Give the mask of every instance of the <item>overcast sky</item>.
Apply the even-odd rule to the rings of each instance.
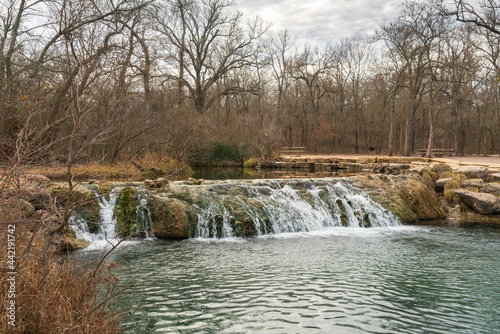
[[[302,43],[309,41],[313,44],[320,43],[325,44],[329,42],[334,43],[341,38],[349,36],[357,32],[372,33],[377,29],[379,23],[394,19],[399,13],[402,7],[402,0],[236,0],[236,7],[247,19],[259,15],[265,20],[274,25],[270,28],[274,31],[288,29],[291,34],[297,38],[297,42]]]

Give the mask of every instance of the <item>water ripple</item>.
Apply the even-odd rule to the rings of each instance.
[[[262,238],[240,242],[157,242],[130,248],[120,252],[115,260],[121,264],[120,285],[136,284],[136,289],[123,296],[122,303],[139,308],[131,311],[123,328],[130,333],[418,333],[500,333],[500,247],[498,230],[402,227],[365,231],[343,231],[292,237]]]

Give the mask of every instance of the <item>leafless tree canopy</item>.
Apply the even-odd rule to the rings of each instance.
[[[248,155],[270,155],[282,146],[306,146],[308,151],[320,153],[368,153],[372,147],[379,153],[412,155],[417,149],[450,148],[457,154],[500,154],[500,61],[499,4],[493,0],[469,1],[407,1],[399,17],[380,26],[376,36],[352,35],[330,45],[298,45],[288,31],[272,32],[259,17],[246,21],[229,0],[137,0],[133,1],[19,0],[0,0],[0,160],[10,159],[18,149],[45,152],[26,156],[27,163],[32,159],[57,160],[63,157],[67,162],[98,161],[116,162],[146,151],[162,152],[174,159],[197,161],[210,158],[216,147],[233,146]]]

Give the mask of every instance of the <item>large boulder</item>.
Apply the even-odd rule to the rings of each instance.
[[[462,187],[467,189],[474,188],[480,189],[484,184],[484,183],[483,179],[471,179],[463,181],[461,185]]]
[[[461,200],[470,207],[477,212],[487,215],[500,214],[500,199],[496,196],[492,194],[471,192],[471,191],[463,189],[458,189],[454,192],[459,195]]]
[[[426,185],[424,181],[420,176],[415,174],[394,176],[382,175],[376,175],[356,176],[350,179],[356,183],[363,184],[363,190],[377,202],[396,215],[401,222],[408,223],[419,220],[446,219],[446,212],[433,189]]]
[[[447,172],[451,172],[452,170],[452,169],[449,165],[442,163],[441,163],[434,165],[432,168],[432,172],[434,172],[439,176],[444,173]]]
[[[190,236],[189,232],[190,224],[192,225],[195,221],[195,216],[193,213],[193,209],[190,205],[183,201],[178,199],[165,197],[158,195],[153,195],[151,200],[153,211],[152,213],[153,217],[154,227],[153,232],[156,237],[161,238],[187,238]]]
[[[482,188],[483,192],[484,192],[496,195],[500,195],[500,183],[485,183]]]
[[[69,202],[70,206],[70,209],[81,218],[87,222],[90,232],[96,233],[98,229],[98,225],[100,206],[95,194],[92,190],[80,184],[75,185],[70,192],[67,183],[54,183],[47,186],[47,191],[49,191],[54,199],[57,205],[65,208]]]
[[[468,178],[473,179],[481,179],[485,180],[487,178],[488,174],[488,168],[480,166],[465,166],[457,169],[457,173],[461,173],[465,174]]]
[[[500,173],[492,173],[494,174],[490,174],[487,179],[488,182],[500,182]]]
[[[49,208],[52,204],[53,198],[50,192],[43,188],[37,187],[29,187],[24,189],[20,194],[21,198],[26,201],[33,205],[36,210],[43,210]]]

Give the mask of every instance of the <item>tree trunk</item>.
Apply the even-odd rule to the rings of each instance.
[[[395,107],[396,96],[396,92],[395,90],[392,99],[391,114],[390,121],[389,140],[389,144],[388,155],[391,156],[393,155],[393,145],[394,127]]]

